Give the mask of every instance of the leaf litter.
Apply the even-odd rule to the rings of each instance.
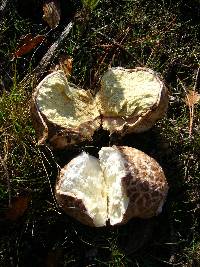
[[[11,205],[6,212],[5,216],[6,218],[7,219],[11,221],[15,221],[19,219],[25,212],[28,208],[29,203],[31,199],[30,195],[26,194],[28,195],[20,195],[16,197],[12,200]]]
[[[194,105],[198,104],[200,100],[200,95],[197,91],[196,93],[197,82],[198,84],[199,70],[200,68],[198,68],[196,76],[194,88],[190,90],[186,91],[185,87],[184,86],[181,81],[181,84],[183,88],[186,92],[185,102],[186,104],[189,108],[189,113],[190,117],[189,122],[189,137],[191,137],[192,133],[194,117]]]
[[[60,14],[61,14],[59,2],[56,0],[46,0],[43,5],[43,20],[48,24],[51,29],[53,29],[57,27],[60,21]]]
[[[14,52],[12,56],[13,56],[12,60],[16,58],[18,58],[28,53],[34,49],[37,46],[44,41],[45,37],[44,35],[38,35],[34,37],[33,38],[32,34],[27,34],[26,36],[22,37],[20,41],[20,45],[16,51]]]

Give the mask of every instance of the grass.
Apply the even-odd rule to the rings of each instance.
[[[49,33],[49,28],[42,21],[41,17],[29,14],[28,18],[21,7],[17,9],[19,1],[13,2],[1,27],[0,40],[0,154],[5,166],[0,165],[0,197],[1,201],[0,234],[0,266],[133,266],[146,267],[177,266],[200,266],[200,235],[199,231],[200,173],[199,167],[200,147],[200,137],[199,132],[200,112],[199,103],[195,107],[192,137],[189,137],[189,110],[185,103],[185,91],[182,85],[189,90],[194,86],[200,60],[199,45],[199,27],[197,23],[200,12],[198,1],[154,1],[134,1],[100,0],[95,9],[91,8],[87,15],[81,10],[81,2],[71,2],[69,10],[63,12],[60,26]],[[56,153],[52,159],[52,152],[46,147],[38,147],[29,112],[29,102],[34,85],[24,88],[20,86],[20,81],[36,66],[48,47],[53,42],[74,13],[76,13],[76,24],[58,53],[68,53],[73,59],[73,70],[71,81],[80,86],[97,91],[101,74],[110,66],[122,66],[126,67],[145,66],[153,69],[162,75],[170,90],[170,104],[167,115],[163,120],[159,121],[153,129],[141,135],[129,135],[120,140],[112,138],[111,143],[129,145],[140,149],[157,159],[165,171],[170,188],[169,194],[162,214],[157,217],[144,221],[138,219],[130,221],[127,225],[102,229],[91,229],[66,216],[57,206],[53,194],[53,189],[57,172],[57,163],[62,166],[61,154]],[[11,55],[16,49],[20,37],[30,32],[35,34],[46,34],[48,40],[35,51],[11,62]],[[13,221],[9,221],[5,218],[10,198],[28,194],[31,199],[25,212],[22,216]],[[109,144],[108,134],[102,131],[101,136],[95,135],[94,148],[84,147],[78,148],[62,153],[62,158],[67,161],[83,149],[95,154],[98,147]],[[199,81],[197,81],[197,92],[199,89]],[[38,8],[38,1],[33,1]]]

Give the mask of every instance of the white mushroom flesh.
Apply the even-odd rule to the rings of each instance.
[[[129,198],[127,197],[125,192],[122,186],[122,178],[126,176],[127,173],[125,169],[125,161],[122,157],[119,151],[118,151],[111,147],[103,147],[100,151],[99,153],[100,163],[105,180],[106,185],[108,194],[108,216],[111,225],[114,225],[121,222],[128,206]]]
[[[98,159],[85,153],[82,153],[68,164],[66,171],[63,173],[64,177],[62,179],[60,190],[64,192],[69,193],[75,196],[76,198],[81,199],[89,215],[93,220],[95,225],[99,227],[106,225],[107,217],[107,195],[105,183],[101,168]]]

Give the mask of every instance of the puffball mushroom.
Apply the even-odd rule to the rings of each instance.
[[[157,162],[146,154],[137,149],[125,146],[115,146],[111,147],[103,147],[99,152],[99,159],[96,158],[84,152],[73,159],[61,170],[57,180],[55,193],[58,203],[64,210],[68,214],[85,224],[98,227],[105,226],[109,223],[112,225],[124,224],[134,217],[146,219],[155,216],[161,212],[168,190],[168,185],[163,170]]]
[[[102,116],[102,124],[103,128],[111,133],[116,132],[122,135],[132,132],[138,133],[150,129],[158,119],[162,118],[166,111],[168,106],[168,91],[163,82],[155,71],[145,68],[138,67],[134,69],[126,69],[119,67],[114,68],[110,68],[103,76],[101,80],[101,88],[97,96],[97,101],[99,105]]]
[[[33,94],[33,99],[31,109],[33,124],[39,139],[39,144],[43,144],[48,140],[51,145],[57,149],[62,149],[70,145],[76,144],[85,140],[92,140],[94,131],[102,127],[111,133],[116,132],[122,135],[132,132],[138,133],[147,130],[153,126],[155,122],[163,116],[167,109],[168,103],[168,92],[163,82],[155,72],[146,68],[126,69],[119,67],[115,68],[110,68],[103,76],[101,82],[101,87],[95,98],[93,97],[89,90],[84,90],[79,88],[73,84],[68,83],[67,79],[62,71],[56,71],[44,78],[36,88]]]
[[[44,78],[34,90],[31,108],[32,120],[39,140],[39,144],[43,144],[47,139],[54,148],[62,149],[68,146],[85,140],[89,140],[92,138],[94,131],[100,127],[100,115],[95,103],[94,99],[90,91],[84,90],[79,88],[73,84],[69,83],[68,82],[63,71],[55,71]]]

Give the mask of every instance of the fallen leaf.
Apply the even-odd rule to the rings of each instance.
[[[65,72],[66,76],[67,76],[71,75],[72,71],[72,69],[73,59],[67,55],[62,55],[59,60],[59,64],[61,69]]]
[[[5,215],[6,219],[13,221],[15,221],[24,214],[25,211],[27,210],[29,202],[30,202],[30,195],[26,195],[28,196],[19,196],[14,199],[11,203],[11,206],[7,211]]]
[[[33,37],[32,33],[27,33],[29,34],[23,35],[21,36],[19,40],[19,46],[21,46],[26,43],[30,41],[29,40],[33,38]]]
[[[59,2],[56,0],[46,0],[43,5],[43,20],[46,21],[50,28],[53,29],[57,27],[60,21],[60,9]]]
[[[192,90],[189,90],[186,96],[185,101],[186,105],[190,106],[189,107],[193,106],[193,105],[198,103],[200,100],[200,93],[199,95],[196,91]]]
[[[45,39],[46,38],[42,35],[38,35],[34,37],[31,37],[33,36],[29,34],[23,39],[21,40],[23,40],[23,44],[18,48],[16,52],[14,52],[13,57],[13,58],[17,58],[23,56],[23,55],[28,53],[29,52],[33,49]]]
[[[70,76],[72,72],[73,62],[73,58],[68,55],[64,54],[59,57],[59,63],[52,68],[51,71],[60,70],[62,70],[65,74],[66,76]]]

